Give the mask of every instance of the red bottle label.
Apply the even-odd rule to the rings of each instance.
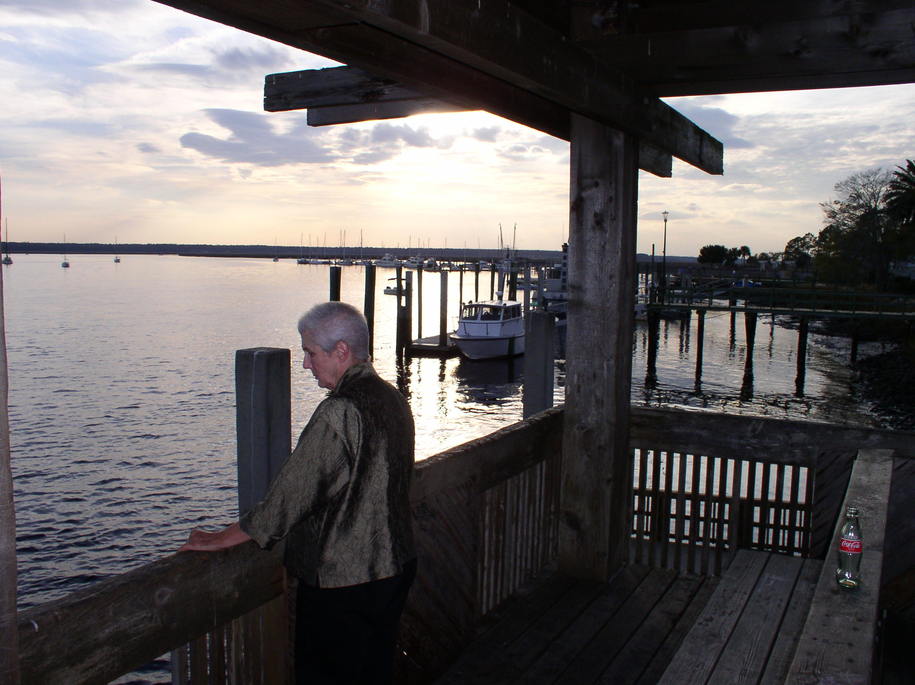
[[[862,542],[859,540],[853,540],[842,538],[839,547],[839,551],[845,553],[860,554],[862,551]]]

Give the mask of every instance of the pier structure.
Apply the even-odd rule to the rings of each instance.
[[[568,346],[565,405],[417,465],[412,498],[422,564],[402,623],[400,682],[489,682],[678,682],[675,667],[695,682],[733,682],[733,674],[769,682],[868,682],[882,663],[875,645],[881,599],[910,568],[913,535],[899,515],[888,525],[896,482],[907,482],[912,435],[630,407],[638,170],[668,178],[674,157],[708,174],[723,174],[723,144],[659,98],[663,97],[915,82],[912,2],[865,0],[853,3],[719,2],[541,2],[537,0],[318,0],[310,1],[158,0],[171,6],[335,60],[345,67],[267,75],[264,105],[269,112],[307,108],[311,126],[400,117],[419,112],[485,110],[570,142]],[[192,643],[187,669],[193,682],[278,683],[267,671],[282,655],[249,624],[235,620],[284,593],[278,557],[246,546],[222,554],[176,554],[62,600],[20,613],[16,630],[0,635],[0,681],[45,683],[106,682],[182,644]],[[871,541],[863,560],[867,582],[855,596],[836,594],[828,562],[816,565],[835,542],[838,509],[846,499],[860,505]],[[789,596],[773,588],[794,573]],[[530,589],[533,579],[547,577],[547,590]],[[486,636],[486,621],[507,610]],[[11,622],[4,606],[0,626]],[[843,635],[853,624],[856,640]]]
[[[840,319],[853,322],[890,321],[911,324],[915,319],[915,297],[899,294],[811,288],[767,288],[724,287],[713,290],[686,289],[678,291],[666,302],[655,302],[648,305],[648,348],[646,376],[648,386],[657,382],[656,362],[661,317],[680,319],[682,326],[688,326],[693,312],[697,315],[695,378],[697,391],[701,386],[703,363],[705,318],[707,312],[726,312],[730,314],[731,345],[736,344],[736,319],[738,314],[743,315],[746,350],[743,385],[751,389],[753,380],[753,354],[758,317],[762,315],[791,317],[797,321],[798,337],[797,341],[795,386],[798,397],[804,394],[809,329],[810,321],[820,319]],[[850,362],[857,360],[859,327],[852,325]]]

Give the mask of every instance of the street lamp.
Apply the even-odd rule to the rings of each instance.
[[[662,277],[661,281],[662,303],[666,303],[667,278],[666,263],[666,244],[667,222],[669,214],[669,211],[665,210],[662,213],[664,229],[663,230],[662,257]]]

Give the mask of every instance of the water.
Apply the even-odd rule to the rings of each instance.
[[[127,255],[116,265],[110,256],[74,255],[69,271],[52,255],[18,255],[4,273],[10,379],[10,413],[18,537],[19,592],[21,608],[54,599],[92,582],[154,560],[175,550],[195,525],[219,526],[235,519],[234,351],[257,346],[287,347],[293,351],[292,392],[294,435],[324,394],[301,368],[302,354],[294,324],[303,310],[327,298],[328,268],[283,261]],[[856,395],[847,342],[811,333],[806,385],[801,397],[794,390],[796,335],[789,321],[760,319],[754,357],[755,383],[742,389],[745,354],[742,316],[732,339],[728,314],[708,314],[706,324],[703,383],[697,392],[694,382],[696,322],[662,322],[656,385],[646,385],[647,327],[637,324],[634,346],[632,400],[637,404],[872,425],[874,420]],[[406,389],[416,421],[419,460],[521,419],[522,362],[475,362],[417,357],[398,370],[394,353],[395,298],[381,293],[394,269],[377,269],[375,356],[379,374]],[[424,275],[423,336],[438,333],[439,274]],[[341,299],[362,307],[364,268],[344,267]],[[449,278],[449,331],[455,327],[459,298],[457,273]],[[474,276],[465,274],[463,300],[473,298]],[[556,364],[556,399],[562,399],[563,364]],[[480,276],[481,297],[489,296],[489,276]]]

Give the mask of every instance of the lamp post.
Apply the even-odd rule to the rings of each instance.
[[[669,214],[669,211],[665,210],[662,212],[663,222],[663,232],[662,255],[662,272],[661,285],[662,303],[666,303],[667,280],[666,261],[666,244],[667,222]]]

